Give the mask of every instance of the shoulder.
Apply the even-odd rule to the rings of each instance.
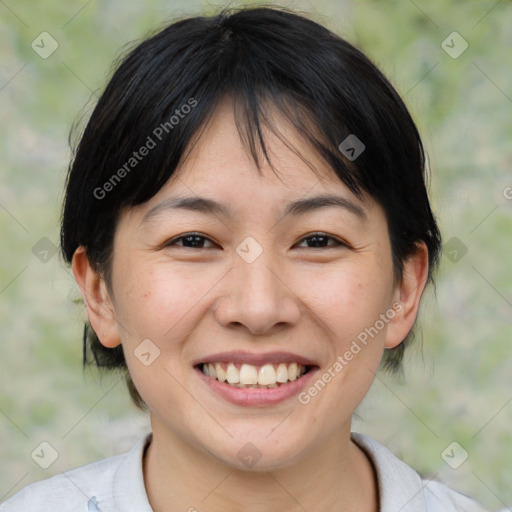
[[[417,472],[395,456],[384,446],[370,437],[357,433],[352,433],[351,438],[366,454],[374,466],[378,481],[381,512],[395,512],[399,509],[403,512],[487,512],[480,504],[464,495],[455,491],[438,481],[422,479]]]
[[[427,512],[434,511],[434,512],[447,510],[461,512],[488,512],[479,503],[464,495],[448,487],[440,482],[431,480],[429,481],[423,480],[426,508]]]
[[[144,449],[151,438],[150,434],[137,442],[129,452],[92,463],[69,471],[65,471],[50,478],[29,485],[0,505],[0,512],[53,512],[63,510],[70,512],[108,512],[132,510],[131,505],[137,504],[137,512],[150,510],[144,486],[142,470],[142,458]]]
[[[127,454],[100,460],[99,461],[68,471],[63,472],[50,478],[28,485],[0,506],[0,512],[40,511],[41,512],[61,510],[78,511],[91,511],[100,510],[96,507],[99,496],[103,498],[112,494],[112,483],[114,475]]]

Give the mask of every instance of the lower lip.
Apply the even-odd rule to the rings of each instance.
[[[256,388],[239,388],[206,376],[199,367],[195,369],[201,380],[213,391],[226,400],[237,405],[249,407],[268,406],[284,401],[299,394],[306,386],[319,368],[311,368],[306,374],[294,381],[283,384],[275,388],[260,389]]]

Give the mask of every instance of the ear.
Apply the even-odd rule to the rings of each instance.
[[[417,316],[421,299],[426,283],[428,275],[428,249],[423,241],[417,244],[416,251],[405,262],[401,282],[396,285],[393,296],[393,308],[396,313],[395,317],[389,322],[386,337],[385,347],[389,349],[397,347],[407,336],[413,326]]]
[[[76,250],[73,256],[72,263],[72,268],[74,275],[82,294],[83,299],[87,309],[89,320],[94,331],[97,335],[100,341],[105,347],[112,348],[118,346],[121,342],[117,323],[113,303],[108,292],[104,278],[97,273],[91,265],[83,246],[79,246]]]

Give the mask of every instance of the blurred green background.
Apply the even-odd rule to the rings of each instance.
[[[399,380],[380,374],[369,395],[360,408],[353,429],[370,434],[427,477],[434,477],[476,498],[491,509],[512,504],[512,452],[511,327],[512,308],[511,235],[512,187],[510,142],[512,101],[510,70],[512,4],[507,1],[320,1],[286,2],[287,6],[302,11],[362,48],[389,77],[412,112],[423,137],[432,170],[431,195],[446,245],[434,295],[432,289],[424,298],[417,340],[406,356],[405,378]],[[1,113],[0,268],[1,335],[0,340],[0,502],[28,484],[70,468],[126,451],[148,428],[147,417],[132,407],[123,381],[114,376],[100,380],[95,371],[83,373],[81,340],[83,308],[72,303],[79,295],[72,275],[55,253],[58,242],[60,202],[70,152],[67,141],[69,130],[78,115],[87,118],[122,47],[178,16],[213,12],[227,3],[172,0],[139,1],[58,1],[0,0],[1,39],[0,90]],[[60,454],[54,464],[44,471],[30,457],[41,441],[48,441]],[[41,32],[48,32],[59,45],[55,52],[44,59],[30,46]],[[455,470],[440,455],[455,440],[468,454],[468,459]],[[465,43],[454,35],[442,43],[454,30],[469,44],[465,52],[453,58]],[[232,1],[231,6],[254,3]]]

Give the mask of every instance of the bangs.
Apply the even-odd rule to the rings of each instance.
[[[340,118],[341,110],[330,104],[324,92],[300,82],[300,73],[290,77],[291,70],[286,75],[286,82],[282,80],[284,75],[268,72],[268,61],[264,55],[259,59],[251,59],[250,65],[225,54],[235,49],[219,49],[217,60],[195,63],[197,69],[189,83],[185,80],[175,82],[173,69],[174,61],[162,73],[159,58],[156,65],[139,76],[140,85],[132,83],[131,94],[119,93],[118,115],[105,120],[105,127],[100,117],[96,131],[96,145],[104,156],[101,168],[96,167],[89,183],[103,188],[105,183],[110,183],[107,197],[98,201],[96,213],[111,209],[113,203],[122,207],[134,206],[146,202],[159,191],[188,156],[222,101],[227,98],[231,99],[236,125],[242,144],[260,171],[264,159],[277,174],[266,147],[264,136],[265,129],[276,136],[315,172],[318,172],[304,156],[304,152],[293,146],[278,129],[275,120],[278,115],[287,122],[305,142],[309,151],[313,150],[337,175],[355,195],[361,197],[361,189],[366,190],[368,186],[358,169],[338,148],[340,142],[356,131],[363,137],[361,128],[347,126]],[[101,114],[106,112],[101,100],[111,93],[107,88],[95,111]],[[130,66],[125,65],[116,73],[130,73]],[[156,85],[149,90],[143,85],[148,82]],[[225,66],[226,61],[232,62],[232,66]],[[222,38],[223,45],[228,39]]]

